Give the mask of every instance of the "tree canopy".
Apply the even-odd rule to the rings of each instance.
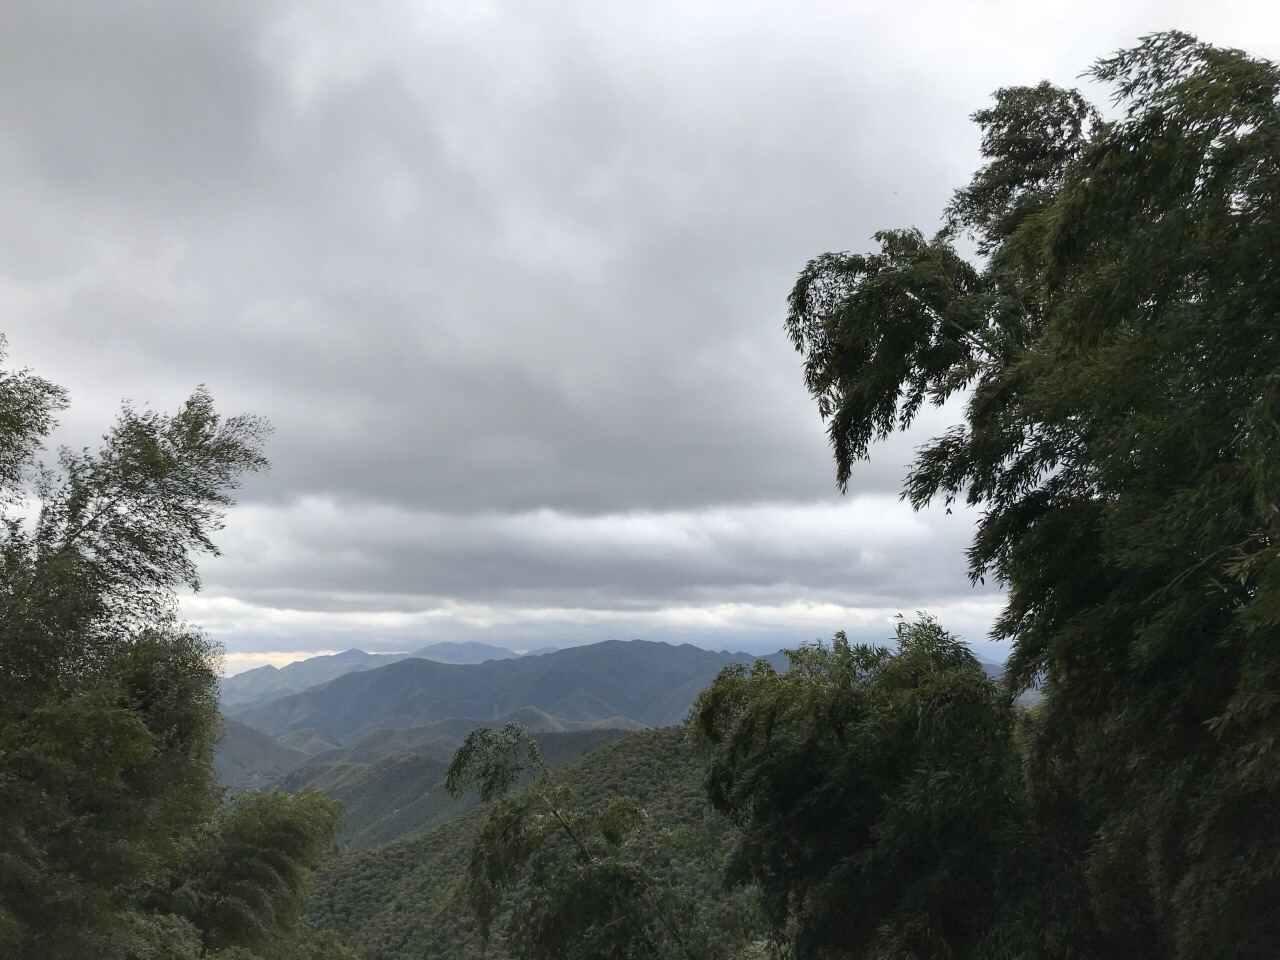
[[[840,488],[849,486],[873,442],[910,426],[923,406],[964,397],[964,421],[920,448],[903,493],[917,507],[963,499],[981,512],[968,557],[973,578],[993,576],[1009,589],[994,635],[1011,641],[1010,692],[1039,684],[1045,700],[1018,735],[1019,810],[1040,854],[1078,879],[1039,880],[1042,946],[1006,955],[1261,956],[1280,953],[1280,397],[1280,67],[1236,50],[1217,49],[1182,33],[1161,33],[1095,64],[1089,75],[1114,91],[1110,110],[1096,110],[1077,92],[1048,84],[999,90],[991,107],[978,113],[984,164],[947,207],[941,232],[884,231],[871,254],[826,253],[805,266],[790,296],[787,329],[804,362],[804,379],[828,425]],[[704,701],[702,724],[719,745],[710,787],[752,724],[718,693]],[[739,770],[722,798],[756,824],[767,787],[735,801]],[[722,690],[754,689],[755,710],[770,702],[773,680],[728,676]],[[837,674],[850,656],[838,646],[824,670]],[[767,869],[769,849],[750,856],[756,870]],[[849,946],[847,956],[898,956]],[[961,956],[967,940],[950,936],[947,949]],[[887,906],[866,921],[892,922]],[[887,740],[856,754],[865,760]]]
[[[262,956],[291,956],[295,950],[336,951],[335,945],[296,928],[297,902],[311,870],[330,845],[338,810],[320,796],[265,795],[223,809],[211,755],[222,727],[217,708],[216,645],[176,616],[176,586],[199,584],[193,554],[217,551],[212,540],[240,477],[267,465],[260,449],[268,427],[255,417],[220,418],[208,393],[199,388],[173,416],[125,408],[97,451],[62,449],[52,468],[35,460],[68,399],[64,390],[27,371],[0,373],[0,953],[31,958],[200,957],[223,948],[263,950]]]
[[[634,958],[697,960],[726,960],[748,946],[756,929],[751,897],[718,892],[719,841],[706,831],[675,828],[648,830],[648,813],[637,797],[622,793],[609,794],[591,808],[543,762],[535,740],[513,721],[499,730],[476,728],[456,752],[447,772],[446,785],[452,793],[475,788],[483,800],[495,801],[474,845],[458,890],[477,919],[483,941],[488,940],[501,910],[510,908],[504,931],[507,949],[523,960]],[[511,905],[503,899],[523,879],[526,896]]]
[[[852,646],[839,634],[830,647],[814,646],[791,651],[785,672],[760,661],[751,670],[732,666],[700,697],[691,718],[697,732],[712,746],[707,778],[710,801],[734,820],[741,830],[729,862],[729,879],[758,885],[766,914],[776,931],[788,929],[799,956],[886,955],[897,949],[932,956],[934,945],[977,942],[991,921],[992,904],[985,883],[1000,852],[993,827],[1007,817],[1014,790],[1009,777],[1013,708],[968,649],[928,618],[898,627],[896,648]]]

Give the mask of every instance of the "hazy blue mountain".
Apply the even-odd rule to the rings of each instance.
[[[309,760],[308,754],[280,743],[268,735],[230,719],[224,718],[225,736],[215,751],[214,769],[220,783],[233,790],[266,787]]]
[[[477,642],[440,642],[427,645],[411,653],[370,653],[357,649],[351,649],[338,654],[313,657],[291,663],[279,668],[269,665],[252,669],[221,680],[220,700],[225,709],[298,693],[346,674],[370,669],[414,657],[447,663],[462,664],[478,663],[494,659],[509,659],[519,655],[509,649]]]
[[[324,738],[320,733],[313,729],[302,728],[290,731],[276,738],[277,742],[301,752],[309,758],[338,748],[338,744]]]
[[[545,655],[454,665],[413,658],[336,678],[321,687],[234,710],[235,719],[275,736],[309,728],[325,739],[346,744],[379,727],[405,729],[457,717],[488,720],[529,706],[574,722],[598,722],[617,717],[650,727],[681,723],[695,696],[729,663],[754,661],[751,656],[639,640],[606,642],[556,651]]]
[[[413,652],[410,656],[446,663],[459,664],[474,664],[496,659],[510,659],[519,656],[513,650],[479,642],[467,641],[465,642],[441,642],[430,644]]]
[[[550,646],[546,646],[527,651],[521,655],[526,657],[533,656],[538,656],[555,652],[561,648]]]
[[[349,673],[373,668],[405,659],[410,654],[370,654],[355,648],[338,654],[314,657],[294,662],[278,668],[272,665],[255,668],[220,680],[220,699],[224,708],[293,694]]]

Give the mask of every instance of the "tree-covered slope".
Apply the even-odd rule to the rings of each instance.
[[[198,388],[173,415],[125,406],[97,449],[61,447],[53,464],[36,460],[66,401],[65,391],[27,371],[0,371],[0,956],[37,960],[122,957],[185,960],[216,956],[255,960],[344,960],[350,955],[329,936],[315,936],[297,917],[313,866],[331,849],[339,808],[314,790],[295,794],[244,792],[225,805],[213,762],[214,746],[223,731],[217,705],[216,646],[178,616],[178,587],[200,585],[194,556],[217,551],[213,539],[241,477],[267,466],[260,447],[269,427],[254,417],[220,417],[208,392]]]
[[[488,813],[483,807],[412,837],[334,858],[318,876],[307,911],[310,919],[322,929],[331,929],[368,960],[404,960],[428,957],[459,960],[481,956],[473,921],[462,903],[451,900],[451,889],[465,867],[473,843]],[[701,768],[680,727],[632,733],[613,743],[600,745],[563,769],[564,782],[592,806],[611,795],[632,796],[643,802],[648,818],[644,829],[655,832],[693,826],[701,835],[719,835],[726,829],[724,821],[711,812],[701,785]],[[718,883],[708,883],[699,895],[712,899],[722,895]],[[678,856],[671,864],[673,874],[690,869]],[[504,956],[501,936],[488,952],[493,956]],[[523,895],[518,887],[513,898]]]
[[[630,730],[643,729],[640,725],[621,717],[615,717],[600,721],[572,721],[553,716],[537,708],[527,707],[486,722],[456,717],[409,729],[379,728],[371,731],[352,744],[341,746],[316,754],[311,760],[312,764],[331,763],[369,763],[398,754],[416,754],[447,762],[469,734],[479,726],[497,727],[514,720],[532,734],[564,733],[582,730]]]
[[[263,733],[229,719],[224,719],[225,734],[214,753],[213,764],[219,783],[233,791],[267,787],[310,759],[305,752],[285,745]]]
[[[346,818],[337,838],[342,845],[358,849],[385,843],[428,828],[474,809],[479,803],[473,796],[450,797],[444,786],[444,773],[452,747],[444,758],[437,756],[439,740],[419,740],[423,750],[380,753],[377,748],[396,741],[380,735],[400,731],[376,731],[351,749],[351,756],[365,756],[365,761],[339,757],[330,760],[318,759],[287,774],[278,784],[291,792],[310,786],[343,803]],[[543,756],[552,767],[559,767],[576,759],[597,746],[625,735],[628,731],[621,729],[591,729],[566,732],[540,732],[535,735]],[[464,737],[475,727],[474,721],[446,721],[443,725],[468,724]],[[361,747],[369,739],[377,741],[367,750]],[[447,743],[456,743],[451,730]],[[410,735],[421,731],[404,731]]]

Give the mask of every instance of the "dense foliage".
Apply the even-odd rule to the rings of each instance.
[[[209,550],[239,476],[266,465],[259,448],[266,427],[254,418],[220,419],[207,393],[198,390],[174,416],[125,409],[97,452],[62,450],[57,468],[40,467],[34,460],[67,399],[63,390],[25,371],[0,374],[0,954],[28,958],[102,958],[201,957],[225,948],[260,950],[263,957],[340,955],[337,946],[296,926],[297,904],[311,869],[326,850],[336,822],[336,809],[319,795],[260,795],[223,810],[210,758],[221,726],[216,707],[215,650],[201,634],[176,619],[174,587],[198,584],[193,552]]]
[[[474,845],[460,888],[476,916],[483,942],[488,940],[504,897],[522,877],[530,877],[528,893],[513,905],[507,927],[508,950],[522,960],[588,960],[671,957],[698,960],[726,957],[747,938],[742,916],[728,916],[701,898],[703,890],[667,869],[673,857],[680,854],[706,877],[714,876],[717,848],[710,836],[693,831],[640,832],[648,814],[637,798],[623,794],[608,796],[592,810],[580,805],[572,788],[562,783],[542,758],[536,741],[515,722],[498,729],[478,728],[461,745],[447,769],[446,786],[455,795],[474,787],[482,800],[496,799]],[[534,781],[514,796],[510,791],[528,773]]]
[[[1012,641],[1011,693],[1038,682],[1046,696],[1012,743],[995,734],[1003,709],[979,696],[972,670],[934,659],[919,687],[869,650],[800,655],[796,678],[729,673],[702,702],[700,721],[712,747],[711,795],[747,827],[742,869],[781,886],[768,901],[777,930],[796,924],[798,956],[1253,957],[1280,955],[1280,326],[1280,68],[1170,32],[1096,64],[1091,75],[1114,88],[1118,115],[1106,120],[1077,93],[1047,85],[998,91],[995,106],[978,114],[986,164],[947,209],[948,227],[930,240],[914,230],[883,232],[874,255],[826,254],[807,265],[792,293],[788,329],[805,359],[805,379],[828,423],[842,487],[873,441],[910,425],[922,405],[967,395],[965,422],[922,448],[904,491],[916,506],[962,498],[982,511],[969,558],[974,579],[994,574],[1010,591],[996,634]],[[846,941],[825,933],[825,886],[852,904]],[[926,849],[930,831],[955,825],[942,844],[963,853],[967,872]],[[1011,755],[1018,788],[1006,796],[990,764]],[[802,759],[820,755],[833,775],[805,778]],[[998,836],[1010,855],[991,861],[981,842]],[[964,235],[976,242],[978,262],[966,260],[954,244]],[[940,727],[901,732],[927,716],[945,718]],[[922,653],[914,639],[899,656],[918,665]],[[917,827],[895,813],[902,801],[920,817]],[[896,748],[910,758],[901,769],[885,759]],[[961,685],[937,701],[926,687]],[[914,776],[936,778],[916,796]],[[883,694],[888,720],[872,720]]]
[[[522,906],[537,909],[556,904],[536,899],[540,893],[550,898],[560,889],[542,880],[565,864],[565,844],[551,842],[542,857],[535,857],[497,905],[489,950],[484,950],[475,914],[461,884],[493,809],[489,805],[406,839],[342,856],[321,868],[307,914],[318,927],[332,930],[369,960],[408,960],[426,956],[464,960],[515,955],[522,949],[510,919]],[[700,786],[700,762],[679,727],[630,734],[614,742],[600,744],[557,773],[558,786],[572,793],[568,811],[591,820],[614,798],[626,797],[643,807],[644,815],[626,841],[665,887],[678,891],[683,899],[677,914],[692,930],[691,939],[729,948],[756,929],[752,892],[727,893],[720,882],[717,852],[729,825],[712,811]],[[588,926],[596,915],[582,900],[573,904],[583,924]],[[518,801],[529,798],[518,790],[509,796]],[[664,852],[658,859],[647,856],[656,849]]]
[[[817,646],[791,651],[789,668],[781,673],[763,661],[750,671],[732,667],[701,697],[693,716],[694,728],[713,745],[706,779],[711,802],[742,827],[729,866],[729,879],[758,885],[765,913],[777,931],[789,931],[798,955],[934,955],[938,945],[976,944],[991,923],[993,906],[987,884],[1004,852],[1000,836],[1014,799],[1010,772],[1014,708],[963,644],[928,619],[899,627],[897,650],[850,645],[841,634],[830,648]]]

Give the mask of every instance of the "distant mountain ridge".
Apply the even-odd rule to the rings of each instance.
[[[462,664],[474,664],[496,659],[512,659],[521,655],[510,649],[474,641],[455,642],[443,641],[430,644],[411,653],[408,657],[425,659],[443,663]]]
[[[471,730],[515,720],[547,744],[563,744],[568,760],[587,745],[642,728],[680,724],[695,697],[726,665],[764,659],[785,670],[785,654],[757,658],[746,654],[642,641],[610,641],[537,656],[512,657],[475,664],[450,664],[409,657],[343,675],[299,693],[242,706],[227,723],[228,739],[218,750],[219,777],[231,788],[281,786],[290,791],[306,786],[318,787],[348,805],[348,821],[340,840],[350,846],[379,844],[464,813],[472,804],[452,801],[443,791],[443,768]],[[1003,668],[983,661],[983,668],[995,678]]]
[[[567,721],[591,723],[620,718],[649,728],[681,723],[697,694],[729,663],[755,661],[755,656],[710,651],[687,644],[676,646],[660,642],[615,640],[528,657],[493,660],[477,664],[445,664],[413,657],[340,676],[312,689],[230,710],[236,720],[276,737],[298,730],[314,730],[320,737],[336,743],[350,743],[373,729],[418,727],[455,717],[483,721],[530,706]]]
[[[472,641],[458,643],[445,641],[428,645],[409,653],[369,653],[355,648],[337,654],[312,657],[280,667],[265,665],[220,680],[220,698],[223,708],[232,708],[248,703],[268,700],[297,693],[347,674],[366,670],[411,658],[419,658],[454,664],[480,663],[487,660],[515,658],[520,655],[509,649]]]

